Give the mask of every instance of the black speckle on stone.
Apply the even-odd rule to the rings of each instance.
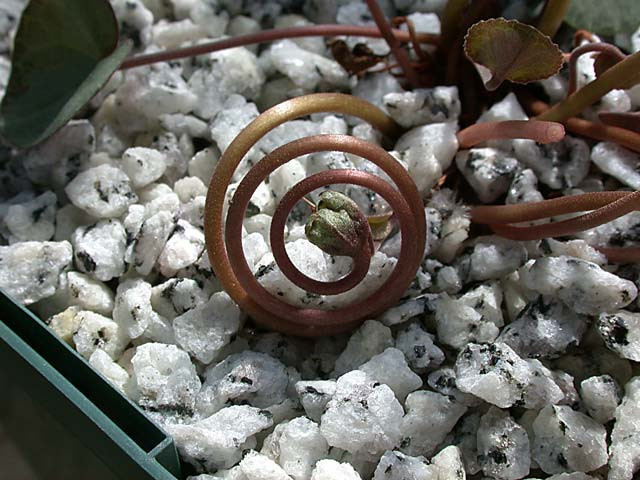
[[[315,388],[311,386],[307,386],[305,389],[305,392],[311,394],[318,394],[322,395],[322,393],[320,392]]]
[[[411,438],[407,437],[403,438],[400,444],[400,448],[408,448],[411,444]]]
[[[240,382],[248,385],[252,385],[253,384],[253,380],[247,377],[241,377],[240,380]]]
[[[559,423],[560,430],[565,434],[568,428],[568,426],[564,422],[560,420]]]
[[[562,466],[564,468],[568,468],[568,463],[566,459],[562,453],[559,453],[557,456],[557,460],[561,467]]]
[[[33,222],[35,223],[39,221],[42,215],[46,210],[49,207],[45,205],[32,211],[32,214],[31,214]]]
[[[499,464],[506,464],[508,461],[506,454],[503,452],[495,449],[491,449],[487,455],[494,463]]]
[[[84,268],[85,272],[91,272],[95,271],[97,266],[95,260],[87,252],[83,251],[77,251],[76,256],[81,263]]]
[[[422,345],[416,345],[413,350],[414,350],[415,357],[419,359],[420,358],[424,357],[424,356],[426,353],[426,346]]]

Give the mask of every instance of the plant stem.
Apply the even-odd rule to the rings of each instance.
[[[602,42],[595,43],[589,43],[576,48],[571,52],[569,60],[569,77],[568,96],[574,93],[577,87],[577,71],[576,67],[578,58],[585,53],[592,52],[601,52],[601,54],[607,55],[618,62],[623,60],[627,57],[618,48],[610,44]]]
[[[376,0],[366,0],[367,5],[379,30],[389,46],[398,63],[402,69],[405,76],[410,85],[415,88],[420,87],[420,80],[415,70],[411,64],[410,58],[394,34],[389,24]]]
[[[564,124],[569,131],[576,134],[602,141],[608,141],[616,143],[636,152],[640,153],[640,134],[636,133],[630,129],[593,122],[577,117],[572,117],[565,120]],[[526,92],[520,91],[518,94],[518,98],[527,111],[535,115],[540,115],[549,109],[549,105],[540,100],[536,99]]]
[[[538,22],[537,29],[552,39],[560,27],[565,17],[571,2],[571,0],[547,0],[547,2],[540,18]]]
[[[599,114],[599,119],[604,123],[608,125],[617,127],[632,131],[640,134],[640,112],[603,112]]]
[[[523,241],[532,240],[537,240],[545,238],[570,235],[607,223],[635,210],[640,209],[640,191],[633,192],[620,192],[626,195],[608,204],[588,213],[577,217],[562,221],[527,227],[517,227],[509,225],[490,224],[490,226],[497,234],[510,239]]]
[[[236,47],[273,41],[282,39],[315,36],[359,36],[377,38],[381,37],[380,31],[375,27],[328,24],[318,24],[299,27],[265,30],[258,32],[199,44],[187,47],[148,54],[137,55],[127,59],[121,64],[120,69],[126,69],[151,64],[158,62],[174,60],[213,52]],[[431,34],[419,33],[417,36],[420,41],[426,43],[438,43],[439,36]],[[399,41],[406,42],[410,41],[409,32],[394,29],[393,33]]]
[[[486,122],[474,124],[458,132],[457,137],[460,149],[466,149],[483,142],[494,139],[516,139],[520,138],[533,140],[540,143],[550,143],[559,141],[563,139],[565,134],[564,126],[560,123],[531,120],[519,121],[514,121]]]
[[[598,250],[606,256],[609,262],[618,263],[640,263],[640,247],[595,247]]]
[[[494,205],[473,207],[470,212],[471,218],[475,223],[490,224],[506,224],[526,222],[545,218],[590,210],[598,209],[628,196],[632,192],[620,191],[603,191],[562,197],[535,202],[507,205]]]
[[[585,108],[599,101],[603,95],[614,89],[621,88],[628,88],[634,82],[640,81],[640,52],[636,52],[605,71],[600,76],[577,91],[564,100],[555,105],[541,115],[536,119],[540,120],[564,122],[569,118],[577,115],[582,112]]]
[[[381,147],[355,138],[341,135],[325,135],[318,138],[308,137],[280,147],[256,164],[239,185],[234,195],[244,195],[241,202],[234,199],[230,202],[226,224],[223,218],[227,189],[240,162],[255,143],[270,131],[289,120],[319,112],[335,112],[362,118],[393,139],[401,132],[396,123],[377,107],[363,100],[348,95],[333,93],[323,93],[298,97],[281,103],[264,112],[243,129],[227,148],[218,163],[209,187],[204,212],[205,237],[208,255],[217,279],[238,305],[260,325],[289,334],[308,336],[327,335],[352,330],[364,320],[381,312],[399,298],[413,279],[423,257],[426,238],[426,226],[422,199],[413,181],[404,168]],[[337,310],[324,310],[294,307],[267,292],[255,296],[254,291],[264,289],[254,276],[243,257],[241,237],[246,199],[251,197],[255,181],[254,174],[267,174],[278,165],[302,154],[325,150],[342,151],[360,156],[373,162],[386,172],[395,185],[403,201],[397,203],[393,197],[387,198],[399,220],[402,234],[401,254],[397,264],[381,290],[360,301]],[[357,184],[364,182],[357,171],[350,171],[351,179]]]

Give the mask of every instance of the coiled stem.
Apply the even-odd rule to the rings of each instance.
[[[227,188],[239,163],[252,146],[264,135],[282,123],[302,116],[320,112],[333,112],[356,116],[369,122],[390,138],[395,138],[400,131],[393,120],[372,104],[348,95],[331,93],[309,95],[286,101],[269,109],[254,120],[231,143],[220,159],[210,184],[205,207],[205,235],[210,262],[219,281],[236,303],[260,325],[289,334],[304,336],[330,335],[351,330],[364,320],[379,314],[399,300],[415,276],[423,257],[426,238],[426,226],[422,199],[413,181],[402,166],[382,148],[359,139],[343,135],[319,135],[296,140],[278,148],[259,161],[246,175],[235,192],[223,225],[223,210]],[[297,270],[288,257],[284,248],[283,229],[288,213],[303,196],[317,188],[336,183],[356,184],[376,191],[391,205],[400,227],[402,235],[400,256],[394,269],[383,285],[370,295],[343,308],[328,310],[295,307],[267,291],[257,280],[248,265],[242,249],[242,218],[253,192],[266,177],[278,167],[299,156],[320,151],[342,151],[368,159],[384,170],[395,184],[395,188],[373,175],[355,170],[333,170],[311,176],[297,184],[285,195],[272,220],[270,235],[275,258],[283,274],[299,286],[315,293],[334,294],[341,293],[355,286],[366,274],[373,251],[369,236],[363,242],[363,249],[355,258],[352,272],[336,282],[320,282],[307,277]]]

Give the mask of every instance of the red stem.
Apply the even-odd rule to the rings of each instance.
[[[577,85],[577,72],[576,66],[578,58],[584,53],[595,52],[601,52],[601,54],[610,56],[617,61],[621,61],[625,59],[626,55],[613,45],[606,43],[596,42],[598,43],[589,43],[576,48],[571,52],[569,62],[569,83],[567,96],[571,95],[576,91]]]
[[[187,47],[148,54],[137,55],[127,59],[121,64],[120,69],[126,69],[166,61],[200,55],[231,48],[291,38],[314,36],[336,36],[341,35],[380,38],[382,33],[375,27],[328,24],[306,26],[267,30],[199,44]],[[417,34],[420,41],[427,43],[437,43],[439,36],[429,34]],[[411,40],[407,31],[393,30],[393,34],[400,40],[404,42]]]
[[[565,132],[564,127],[561,123],[532,120],[518,121],[485,122],[474,124],[458,132],[457,137],[460,149],[466,149],[489,140],[496,139],[515,139],[519,138],[530,139],[540,143],[548,143],[560,141],[564,138]]]
[[[400,67],[401,67],[406,78],[412,87],[417,88],[420,86],[420,80],[415,70],[411,64],[408,54],[400,44],[376,0],[366,0],[367,5],[380,32],[387,42]]]

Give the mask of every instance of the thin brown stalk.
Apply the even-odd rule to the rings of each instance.
[[[458,132],[457,137],[460,149],[466,149],[489,140],[496,139],[530,139],[540,143],[550,143],[559,141],[563,139],[565,134],[564,126],[561,123],[530,120],[524,121],[508,121],[476,123]]]
[[[609,262],[618,263],[640,263],[640,247],[595,247],[606,256]]]
[[[535,202],[509,205],[494,205],[473,207],[470,212],[471,218],[475,223],[490,224],[511,224],[530,221],[573,213],[597,209],[608,205],[616,201],[627,197],[631,192],[619,191],[603,191],[567,196]]]
[[[120,69],[126,69],[161,62],[201,55],[231,48],[274,41],[282,39],[315,36],[360,36],[376,38],[380,38],[381,34],[377,27],[325,24],[301,26],[279,29],[265,30],[258,32],[199,44],[182,48],[138,55],[128,58],[121,64]],[[437,44],[440,38],[436,35],[419,33],[417,38],[420,42]],[[393,30],[393,33],[399,41],[406,42],[411,41],[408,32],[400,30]]]
[[[617,127],[636,132],[640,134],[640,112],[603,112],[599,114],[599,119],[604,123],[608,125]]]
[[[608,55],[613,61],[618,62],[625,59],[626,55],[613,45],[606,43],[596,42],[598,43],[589,43],[575,48],[571,53],[569,57],[569,78],[568,95],[572,95],[576,91],[577,85],[577,62],[580,56],[586,53],[595,52],[600,52],[600,55]]]
[[[593,122],[577,117],[573,117],[563,120],[567,130],[575,134],[602,141],[608,141],[616,143],[636,152],[640,153],[640,135],[629,129]],[[518,95],[519,100],[528,112],[534,115],[541,115],[549,109],[549,105],[540,100],[536,99],[522,90]]]
[[[523,241],[570,235],[602,225],[633,211],[640,209],[640,191],[635,192],[597,192],[609,194],[624,194],[619,198],[588,213],[567,220],[532,226],[520,227],[490,222],[490,226],[497,234],[510,239]],[[555,200],[563,200],[567,203],[565,211],[557,213],[545,212],[544,217],[535,215],[538,218],[523,215],[516,221],[518,222],[547,217],[559,214],[588,210],[589,202],[595,198],[599,200],[605,198],[605,195],[585,194],[578,199],[572,198],[577,196],[563,197]],[[543,205],[553,201],[549,200],[541,202],[535,202],[538,213]],[[528,204],[512,205],[514,207],[523,206]],[[486,210],[482,213],[487,214]],[[472,211],[472,219],[474,215]]]
[[[568,10],[571,0],[547,0],[546,4],[538,23],[537,28],[543,33],[552,39],[560,27]]]
[[[417,73],[414,68],[407,53],[398,40],[376,0],[366,0],[367,5],[377,26],[390,48],[402,70],[407,80],[412,87],[416,88],[420,86],[420,80]]]

